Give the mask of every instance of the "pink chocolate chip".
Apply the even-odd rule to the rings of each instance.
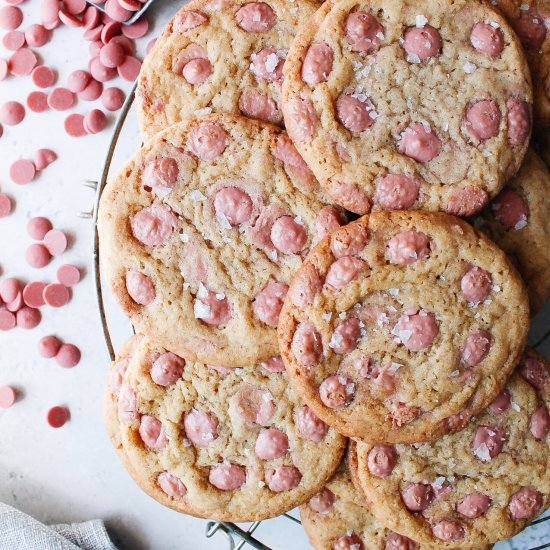
[[[101,48],[99,55],[99,59],[103,65],[109,68],[115,68],[122,64],[125,58],[126,53],[122,46],[115,42],[111,41]]]
[[[20,26],[23,20],[23,14],[20,8],[13,6],[5,6],[0,9],[0,28],[9,31],[14,30]]]
[[[137,78],[139,74],[141,67],[141,61],[135,57],[127,55],[123,63],[116,68],[120,77],[129,82],[134,82]]]
[[[288,437],[280,430],[276,428],[269,428],[261,431],[255,443],[255,453],[260,459],[268,461],[277,459],[285,455],[289,449]]]
[[[279,316],[288,288],[287,284],[276,281],[270,281],[256,296],[253,303],[253,308],[254,312],[259,319],[270,326],[277,327]]]
[[[94,101],[100,97],[103,91],[103,84],[100,82],[92,78],[87,86],[80,92],[78,94],[79,99],[86,101]],[[75,116],[74,114],[70,116]]]
[[[406,313],[401,316],[392,330],[392,334],[411,351],[419,351],[430,346],[439,333],[439,329],[434,314],[421,310],[416,313]]]
[[[345,30],[346,40],[352,50],[356,51],[365,52],[377,45],[384,39],[384,29],[376,17],[370,13],[358,11],[351,14],[347,17],[345,24]]]
[[[157,482],[161,489],[169,496],[173,498],[180,498],[186,494],[187,490],[185,486],[181,480],[169,472],[165,471],[160,473],[157,478]]]
[[[26,305],[30,307],[35,308],[41,307],[45,303],[43,297],[43,291],[46,286],[46,283],[38,282],[31,282],[26,285],[23,290],[23,299]]]
[[[285,120],[287,131],[292,140],[296,142],[306,142],[312,137],[315,132],[318,122],[318,115],[311,101],[306,99],[299,98],[295,98],[288,103],[287,108],[287,114]]]
[[[428,59],[438,54],[441,48],[441,37],[439,31],[431,26],[426,25],[421,28],[417,27],[411,28],[406,31],[404,37],[403,47],[408,55],[408,61],[415,63]]]
[[[471,215],[479,211],[488,201],[489,197],[487,192],[482,188],[473,186],[469,186],[458,190],[451,194],[447,200],[444,208],[446,212],[459,216],[466,216]]]
[[[544,19],[538,14],[528,11],[522,13],[515,23],[514,28],[518,35],[523,46],[528,50],[539,51],[547,35],[547,31]]]
[[[59,111],[63,111],[68,109],[73,106],[75,100],[74,95],[71,91],[66,88],[59,87],[53,89],[48,96],[48,104],[50,108]]]
[[[10,177],[13,182],[20,185],[24,185],[30,183],[34,178],[36,173],[36,169],[33,162],[29,160],[23,159],[19,159],[11,164],[9,171]]]
[[[7,310],[0,310],[0,331],[5,331],[13,329],[16,325],[16,316],[11,312]]]
[[[157,418],[149,415],[142,415],[139,428],[139,434],[146,447],[151,450],[161,450],[166,446],[167,440],[162,424]]]
[[[44,169],[57,159],[57,154],[53,151],[49,149],[40,149],[35,152],[33,160],[34,160],[35,169],[40,171]]]
[[[26,76],[31,74],[38,62],[36,55],[29,49],[24,47],[18,50],[11,55],[8,61],[10,73],[15,76]]]
[[[290,216],[280,216],[273,224],[271,228],[271,240],[274,246],[281,252],[285,254],[296,254],[302,250],[307,240],[307,233],[305,227]]]
[[[256,54],[252,54],[252,70],[256,76],[270,82],[276,81],[282,79],[282,70],[284,63],[284,57],[280,56],[276,50],[271,48],[264,48]]]
[[[408,510],[414,512],[420,512],[425,510],[430,505],[433,500],[435,495],[431,484],[414,483],[407,486],[401,493],[402,500]]]
[[[322,355],[323,347],[321,337],[314,325],[301,323],[297,328],[292,339],[291,350],[298,361],[303,365],[307,367],[311,367],[318,363]]]
[[[91,134],[95,134],[101,132],[107,125],[107,119],[105,114],[101,110],[97,109],[93,109],[85,115],[83,122],[83,126],[87,133]]]
[[[530,418],[529,425],[530,431],[534,438],[538,440],[544,440],[548,434],[550,427],[550,416],[546,407],[544,404],[540,404]]]
[[[309,505],[311,509],[320,514],[325,514],[329,513],[332,509],[336,498],[333,492],[326,488],[323,488],[320,492],[313,496],[309,501]]]
[[[230,303],[223,293],[219,293],[207,290],[205,287],[201,286],[194,304],[194,313],[196,318],[201,320],[208,325],[221,325],[225,324],[230,320],[232,316]]]
[[[70,298],[70,293],[67,287],[61,284],[56,283],[52,283],[47,285],[44,289],[43,293],[43,297],[46,304],[52,307],[61,307],[67,304]]]
[[[42,88],[48,88],[52,86],[56,80],[56,76],[54,71],[50,68],[42,65],[34,68],[31,75],[33,82],[37,87]]]
[[[368,454],[368,468],[370,473],[374,476],[384,478],[390,475],[394,468],[397,462],[398,456],[397,452],[393,446],[387,445],[374,445]]]
[[[184,427],[187,439],[188,439],[195,445],[199,447],[206,447],[218,437],[217,426],[218,428],[218,421],[212,414],[194,409],[186,414],[184,420]]]
[[[525,361],[523,365],[521,366],[520,371],[521,376],[534,387],[538,390],[543,390],[548,376],[546,369],[543,363],[537,359],[529,357]]]
[[[7,125],[12,126],[17,125],[22,122],[25,116],[25,110],[23,106],[19,103],[15,101],[8,101],[0,106],[0,122]]]
[[[411,208],[417,200],[419,192],[419,182],[414,176],[410,176],[403,174],[390,174],[384,176],[377,181],[376,186],[375,200],[383,210],[398,210]]]
[[[354,256],[343,256],[332,263],[328,270],[325,281],[326,285],[331,288],[336,290],[344,288],[348,284],[357,278],[361,271],[367,267],[366,262]]]
[[[360,254],[368,242],[368,231],[363,225],[355,224],[349,224],[345,229],[334,234],[331,240],[331,251],[337,259],[345,256],[352,256]]]
[[[317,293],[321,290],[322,286],[318,271],[314,265],[310,263],[306,263],[295,276],[290,291],[290,299],[293,304],[300,308],[306,307],[312,303]]]
[[[136,270],[131,269],[126,274],[126,288],[131,298],[137,303],[141,305],[147,305],[154,301],[156,294],[154,286],[150,278],[146,275]]]
[[[52,256],[57,256],[62,254],[66,250],[68,242],[66,235],[62,231],[58,230],[52,229],[44,236],[44,244]]]
[[[182,70],[182,75],[189,84],[194,85],[199,85],[206,81],[206,80],[210,75],[212,71],[212,67],[210,61],[205,58],[194,58],[185,64]]]
[[[124,423],[130,423],[138,419],[137,406],[137,397],[135,392],[131,386],[127,383],[123,383],[120,389],[118,399],[118,419]]]
[[[540,492],[531,487],[523,487],[512,495],[508,507],[512,519],[530,519],[539,511],[543,503],[543,498]]]
[[[428,123],[414,123],[407,128],[402,134],[399,146],[399,151],[409,157],[419,162],[424,163],[428,162],[435,158],[440,152],[441,148],[441,144],[440,140],[435,132]]]
[[[142,184],[147,185],[152,187],[173,188],[178,176],[179,172],[177,161],[173,158],[165,156],[157,156],[145,165],[142,176]]]
[[[332,375],[324,380],[319,387],[319,392],[321,400],[327,407],[337,410],[345,408],[351,404],[355,396],[355,384],[348,377],[341,375]]]
[[[6,278],[0,282],[0,297],[2,302],[9,303],[16,299],[17,296],[20,292],[20,285],[18,280],[14,278]]]
[[[135,214],[131,220],[131,224],[132,232],[135,238],[146,246],[157,246],[164,243],[172,234],[178,223],[176,215],[171,211],[169,207],[163,204],[154,204],[143,209]]]
[[[67,287],[74,286],[79,282],[80,278],[80,270],[73,265],[69,264],[64,264],[59,267],[56,273],[56,277],[61,284]]]
[[[332,550],[364,550],[364,545],[362,539],[357,534],[353,533],[348,533],[341,536],[335,540],[332,546]]]
[[[473,367],[479,364],[486,356],[489,352],[491,344],[491,336],[488,331],[481,329],[477,329],[469,334],[465,342],[461,352],[461,361],[468,367]]]
[[[185,365],[184,359],[170,352],[165,352],[158,357],[153,363],[150,370],[150,375],[153,381],[160,386],[167,387],[175,383],[182,375]]]
[[[49,219],[42,217],[36,217],[30,219],[27,224],[27,232],[33,239],[38,240],[43,240],[45,236],[53,227]]]
[[[49,425],[53,428],[59,428],[63,426],[69,419],[69,411],[65,407],[59,406],[54,406],[48,410],[47,415],[47,421]]]
[[[445,519],[440,521],[433,526],[432,531],[435,537],[441,540],[446,541],[454,541],[463,539],[465,535],[465,531],[463,526],[459,522]]]
[[[23,32],[19,31],[8,31],[4,36],[2,40],[4,47],[8,50],[13,51],[17,51],[25,45],[25,36]]]
[[[431,243],[429,237],[424,233],[413,230],[407,230],[399,233],[388,241],[386,249],[388,259],[393,264],[402,266],[412,264],[429,256],[431,249]]]
[[[273,416],[276,407],[271,393],[262,387],[255,386],[251,384],[243,384],[235,395],[235,401],[238,418],[247,426],[251,427],[255,424],[262,425],[269,421]]]
[[[374,122],[374,107],[369,97],[362,93],[355,92],[353,93],[344,93],[339,96],[336,102],[336,114],[337,118],[343,126],[351,132],[355,133],[359,133],[363,132],[372,126]]]
[[[261,367],[272,373],[280,373],[285,371],[284,363],[281,356],[274,356],[259,364]]]
[[[244,467],[233,464],[223,463],[210,469],[209,482],[215,487],[224,491],[232,491],[241,487],[246,482],[246,471]]]
[[[311,44],[304,58],[301,72],[302,80],[311,86],[318,84],[327,80],[332,69],[334,53],[331,47],[324,42]]]
[[[501,120],[501,114],[497,104],[494,100],[481,100],[470,105],[467,110],[465,117],[465,121],[466,131],[474,140],[479,141],[490,139],[498,134]]]
[[[43,45],[47,42],[49,34],[47,30],[43,25],[37,24],[33,24],[28,27],[25,31],[25,39],[28,46],[33,47],[39,47]]]
[[[399,534],[392,531],[388,531],[386,538],[386,542],[384,550],[418,550],[418,545],[414,541],[404,536]]]
[[[315,221],[315,228],[318,238],[321,239],[342,225],[342,217],[340,212],[334,207],[330,206],[326,206],[319,211]]]
[[[490,496],[477,492],[468,495],[459,500],[456,506],[456,511],[463,516],[469,519],[476,519],[485,514],[489,507],[491,502]]]
[[[16,402],[17,396],[15,389],[9,386],[2,386],[0,389],[0,407],[5,409],[9,408]],[[2,330],[1,325],[0,326],[0,330]]]
[[[480,426],[476,432],[472,444],[472,451],[478,459],[484,462],[488,462],[497,456],[502,451],[505,440],[505,432],[499,428],[487,426]]]
[[[329,345],[335,353],[341,354],[345,354],[349,353],[355,349],[361,336],[361,323],[359,319],[355,317],[352,317],[340,323],[334,331],[331,338]]]
[[[304,438],[311,441],[318,442],[324,438],[328,431],[328,426],[321,420],[314,413],[307,405],[303,405],[301,409],[296,414],[295,420],[297,429]]]
[[[109,384],[110,388],[114,394],[118,395],[122,386],[123,380],[125,374],[129,364],[129,358],[125,358],[115,362],[112,366],[109,375]]]
[[[198,157],[204,160],[213,160],[224,152],[229,143],[228,136],[226,132],[220,125],[212,123],[202,123],[192,129],[187,142],[187,148]]]
[[[65,118],[64,125],[65,130],[69,136],[74,137],[80,137],[86,134],[84,127],[84,116],[80,114],[74,113]]]
[[[241,95],[238,103],[241,113],[246,116],[268,122],[276,122],[278,117],[278,109],[277,104],[272,98],[265,94],[263,94],[253,88],[246,88]]]
[[[504,40],[502,32],[499,27],[494,27],[489,23],[482,22],[474,24],[470,34],[470,41],[472,45],[476,50],[486,54],[493,58],[499,57],[503,50],[504,46]]]
[[[512,228],[519,230],[525,227],[527,223],[529,211],[525,200],[515,191],[510,189],[506,189],[499,194],[491,203],[491,208],[495,219],[508,229]]]
[[[36,268],[41,268],[47,266],[51,258],[50,254],[45,246],[41,244],[32,244],[26,249],[25,253],[25,257],[27,262],[31,267]]]
[[[277,17],[273,10],[268,4],[261,2],[252,2],[245,4],[236,12],[235,17],[238,25],[244,30],[248,32],[266,32],[272,29],[277,22]]]
[[[176,15],[175,19],[173,23],[173,29],[177,32],[182,33],[187,31],[198,27],[205,23],[208,19],[206,15],[199,11],[185,11],[180,14]]]
[[[76,366],[80,361],[81,357],[81,353],[78,347],[72,344],[62,344],[59,349],[55,357],[55,359],[59,366],[66,368],[72,368]]]
[[[11,213],[13,205],[12,206],[12,201],[8,195],[1,193],[0,194],[0,218],[6,217],[7,216]]]
[[[248,221],[252,213],[253,205],[252,201],[249,195],[239,188],[229,186],[224,187],[217,191],[214,197],[213,203],[216,214],[221,221],[227,221],[232,227]]]
[[[492,279],[490,274],[483,269],[476,266],[471,268],[462,278],[460,283],[463,296],[469,303],[478,304],[487,299],[492,289]]]
[[[511,403],[511,395],[508,389],[501,390],[501,392],[489,406],[489,409],[493,414],[500,415],[507,411]]]
[[[130,39],[137,39],[143,37],[148,32],[149,28],[148,18],[141,16],[137,21],[130,25],[123,25],[121,28],[123,35]]]
[[[529,136],[531,131],[531,124],[528,104],[526,102],[514,97],[510,97],[506,102],[507,112],[508,141],[510,145],[517,146],[523,145]]]
[[[61,343],[57,337],[51,335],[50,336],[46,336],[40,339],[38,345],[38,352],[42,358],[54,358],[58,353],[61,347]]]
[[[112,87],[104,90],[101,96],[101,100],[103,105],[107,110],[112,111],[116,111],[120,109],[124,103],[125,99],[125,94],[120,88]]]
[[[266,481],[267,479],[269,489],[274,492],[285,492],[293,489],[297,487],[301,481],[302,475],[298,469],[294,466],[282,466],[266,472]]]
[[[16,316],[16,322],[18,326],[24,329],[31,329],[36,327],[40,323],[41,319],[41,314],[39,310],[35,308],[31,308],[27,306],[23,306],[17,311]]]

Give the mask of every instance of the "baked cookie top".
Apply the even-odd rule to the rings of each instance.
[[[189,116],[211,112],[240,114],[282,125],[282,115],[279,107],[282,69],[288,49],[298,29],[317,9],[318,4],[312,0],[269,0],[265,2],[249,2],[242,0],[196,0],[181,8],[163,30],[153,49],[145,59],[139,76],[136,94],[138,117],[142,135],[147,138]]]
[[[100,202],[98,223],[103,271],[119,303],[139,332],[155,338],[161,345],[174,352],[205,363],[238,366],[261,361],[278,354],[275,326],[291,277],[302,264],[302,258],[317,239],[342,222],[340,211],[323,203],[316,181],[285,133],[278,127],[241,117],[228,115],[210,115],[175,125],[146,143],[106,186]]]
[[[519,367],[499,396],[462,431],[430,443],[410,446],[357,444],[357,478],[372,505],[371,510],[382,522],[404,534],[414,534],[417,540],[440,544],[437,548],[452,548],[456,544],[469,549],[509,538],[521,530],[550,504],[550,454],[548,433],[550,424],[548,409],[550,405],[550,362],[529,349]]]
[[[106,392],[117,400],[117,414],[111,405],[107,416],[116,414],[122,448],[131,473],[138,485],[159,502],[180,512],[223,521],[254,521],[278,515],[304,502],[322,488],[338,467],[345,447],[345,438],[319,420],[302,401],[290,385],[280,359],[252,367],[233,369],[193,363],[165,350],[147,338],[143,338],[129,361],[117,394],[111,385]]]
[[[529,150],[525,160],[516,177],[509,182],[504,189],[483,211],[478,222],[479,228],[486,233],[512,258],[524,280],[529,296],[532,314],[540,309],[550,294],[550,172],[534,150]]]
[[[505,254],[485,236],[460,219],[445,213],[414,212],[374,212],[332,232],[313,249],[291,283],[280,317],[278,332],[281,353],[290,376],[303,398],[319,417],[345,435],[371,442],[426,442],[463,427],[471,417],[489,404],[501,390],[523,351],[529,320],[528,298],[520,277]]]
[[[356,550],[413,550],[428,548],[428,545],[420,546],[410,539],[386,528],[370,513],[363,495],[357,491],[353,484],[347,467],[343,464],[338,471],[321,491],[300,507],[300,519],[312,546],[317,550],[344,550],[352,548]]]
[[[493,4],[500,8],[506,18],[510,23],[517,34],[524,48],[532,76],[534,101],[533,116],[534,125],[540,129],[550,127],[550,0],[496,0]]]
[[[283,111],[288,132],[300,152],[323,186],[340,205],[361,215],[373,210],[417,209],[446,211],[458,215],[469,215],[481,209],[519,168],[528,144],[531,127],[532,92],[529,71],[519,41],[504,18],[490,6],[479,1],[463,0],[440,2],[431,0],[420,5],[415,0],[328,0],[298,33],[285,62],[283,90]]]

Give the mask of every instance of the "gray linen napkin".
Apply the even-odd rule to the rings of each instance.
[[[74,524],[62,524],[47,526],[10,506],[0,503],[0,550],[117,550],[111,541],[102,520],[95,520]]]

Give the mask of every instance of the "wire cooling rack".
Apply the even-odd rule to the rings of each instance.
[[[138,11],[134,12],[132,16],[127,20],[121,23],[123,25],[128,25],[132,24],[144,14],[144,13],[153,2],[155,0],[147,0],[141,7]],[[97,9],[102,13],[106,13],[105,8],[105,2],[95,2],[91,0],[87,0],[87,3]]]
[[[122,130],[134,100],[136,84],[135,83],[123,106],[115,125],[103,168],[99,181],[85,181],[85,185],[95,190],[96,194],[93,209],[88,212],[81,212],[80,217],[92,219],[94,226],[93,249],[93,270],[96,287],[97,301],[105,340],[111,359],[115,360],[115,350],[109,327],[100,270],[99,243],[97,228],[97,214],[99,201],[110,172],[112,162]],[[262,522],[258,521],[252,523],[244,528],[234,523],[226,522],[208,521],[206,524],[205,537],[210,538],[216,535],[225,536],[228,550],[239,550],[244,547],[260,550],[273,550],[253,535]],[[504,550],[542,550],[550,547],[550,542],[536,546],[532,546],[524,539],[533,538],[541,540],[541,536],[550,541],[550,511],[546,510],[547,515],[534,521],[520,534],[506,542],[498,544],[497,548]],[[544,331],[532,342],[532,347],[537,348],[550,343],[550,329],[547,322]],[[533,537],[526,536],[536,525],[545,524],[544,532]],[[283,516],[290,522],[300,525],[300,520],[285,512]]]

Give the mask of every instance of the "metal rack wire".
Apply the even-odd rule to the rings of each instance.
[[[130,25],[137,21],[145,12],[154,0],[147,0],[138,11],[134,12],[132,16],[126,21],[122,22],[122,25]],[[104,6],[104,2],[101,3],[95,2],[91,0],[87,0],[87,3],[99,10],[102,13],[106,13]]]
[[[93,246],[93,273],[95,281],[98,306],[105,340],[111,360],[115,360],[115,351],[107,319],[107,314],[103,297],[103,291],[100,270],[99,243],[97,228],[97,216],[98,206],[102,191],[106,185],[117,144],[128,114],[133,104],[136,85],[134,84],[123,106],[115,125],[103,168],[99,181],[86,181],[85,185],[94,189],[96,193],[93,209],[88,212],[81,212],[80,217],[92,219],[94,227]],[[271,550],[271,548],[253,535],[262,522],[258,521],[252,523],[248,528],[244,529],[234,523],[227,522],[207,521],[205,535],[208,539],[219,533],[223,534],[227,540],[227,549],[232,550],[239,550],[244,547],[260,550]],[[550,330],[547,330],[532,346],[536,348],[540,346],[550,338]],[[550,522],[550,514],[547,510],[547,515],[532,522],[528,528],[546,522]],[[529,548],[513,546],[519,550],[542,550],[550,547],[550,542],[535,547]],[[300,520],[287,513],[282,516],[295,523],[300,524]],[[547,538],[550,538],[550,530]],[[510,540],[514,542],[515,538]]]

